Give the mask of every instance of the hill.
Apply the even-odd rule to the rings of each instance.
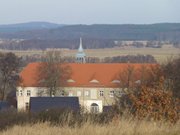
[[[28,31],[40,29],[49,29],[56,28],[61,26],[63,25],[53,23],[45,22],[30,22],[26,23],[12,24],[3,25],[0,25],[0,33],[9,33],[13,32]]]
[[[173,44],[177,47],[180,47],[180,23],[170,23],[148,24],[118,24],[114,25],[108,24],[81,25],[63,25],[38,22],[40,23],[35,23],[17,24],[9,26],[0,26],[0,30],[5,28],[7,32],[9,28],[9,32],[0,33],[0,39],[23,39],[23,41],[11,42],[3,42],[0,46],[4,45],[3,46],[8,49],[16,48],[29,49],[35,49],[58,48],[68,48],[73,49],[78,47],[79,41],[79,37],[82,37],[84,42],[85,48],[110,48],[116,46],[115,41],[127,41],[131,40],[136,41],[158,41],[158,45],[154,42],[150,42],[148,46],[161,46],[161,42],[167,42]],[[139,43],[135,45],[139,47]]]
[[[36,39],[71,39],[78,38],[81,36],[85,38],[95,38],[119,40],[164,40],[177,39],[179,34],[180,34],[180,23],[171,23],[149,24],[146,25],[142,24],[136,25],[132,24],[112,25],[101,24],[89,25],[66,25],[62,27],[58,27],[63,25],[61,25],[48,23],[40,23],[42,22],[37,23],[32,23],[18,24],[7,26],[0,26],[1,30],[3,28],[11,29],[11,27],[15,31],[19,29],[23,29],[23,32],[19,32],[20,30],[18,32],[11,34],[6,34],[5,38],[11,38],[11,37],[15,38]],[[39,30],[45,28],[49,28],[45,30]],[[28,29],[32,31],[25,31],[24,29],[28,30]],[[4,35],[0,35],[0,37],[3,36]]]

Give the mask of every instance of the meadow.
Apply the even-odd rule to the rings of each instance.
[[[111,123],[107,124],[94,124],[90,122],[86,122],[81,126],[70,127],[65,125],[66,126],[52,125],[47,122],[42,123],[42,122],[34,124],[16,125],[15,126],[4,131],[0,132],[1,135],[179,135],[180,133],[180,123],[177,123],[174,125],[166,123],[158,122],[153,122],[143,121],[122,119],[120,120],[112,121]]]

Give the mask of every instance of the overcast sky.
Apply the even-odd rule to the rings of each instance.
[[[144,24],[166,22],[180,22],[180,0],[0,0],[0,24],[8,24],[25,22],[34,21],[45,21],[63,24],[122,24],[126,23],[135,24]]]

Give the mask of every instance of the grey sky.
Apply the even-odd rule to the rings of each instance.
[[[46,21],[64,24],[103,24],[111,24],[136,23],[144,24],[164,22],[180,22],[180,0],[0,0],[0,24],[5,24],[25,22],[34,21]]]

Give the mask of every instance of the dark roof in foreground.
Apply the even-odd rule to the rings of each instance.
[[[113,107],[111,106],[103,106],[103,112],[107,113],[112,111],[113,109]]]
[[[50,109],[70,109],[74,111],[78,111],[80,110],[79,101],[78,97],[31,97],[30,100],[30,110],[31,112],[35,112],[46,111]]]
[[[11,106],[7,103],[9,102],[4,101],[0,101],[0,111],[3,110],[5,110],[9,108]]]

